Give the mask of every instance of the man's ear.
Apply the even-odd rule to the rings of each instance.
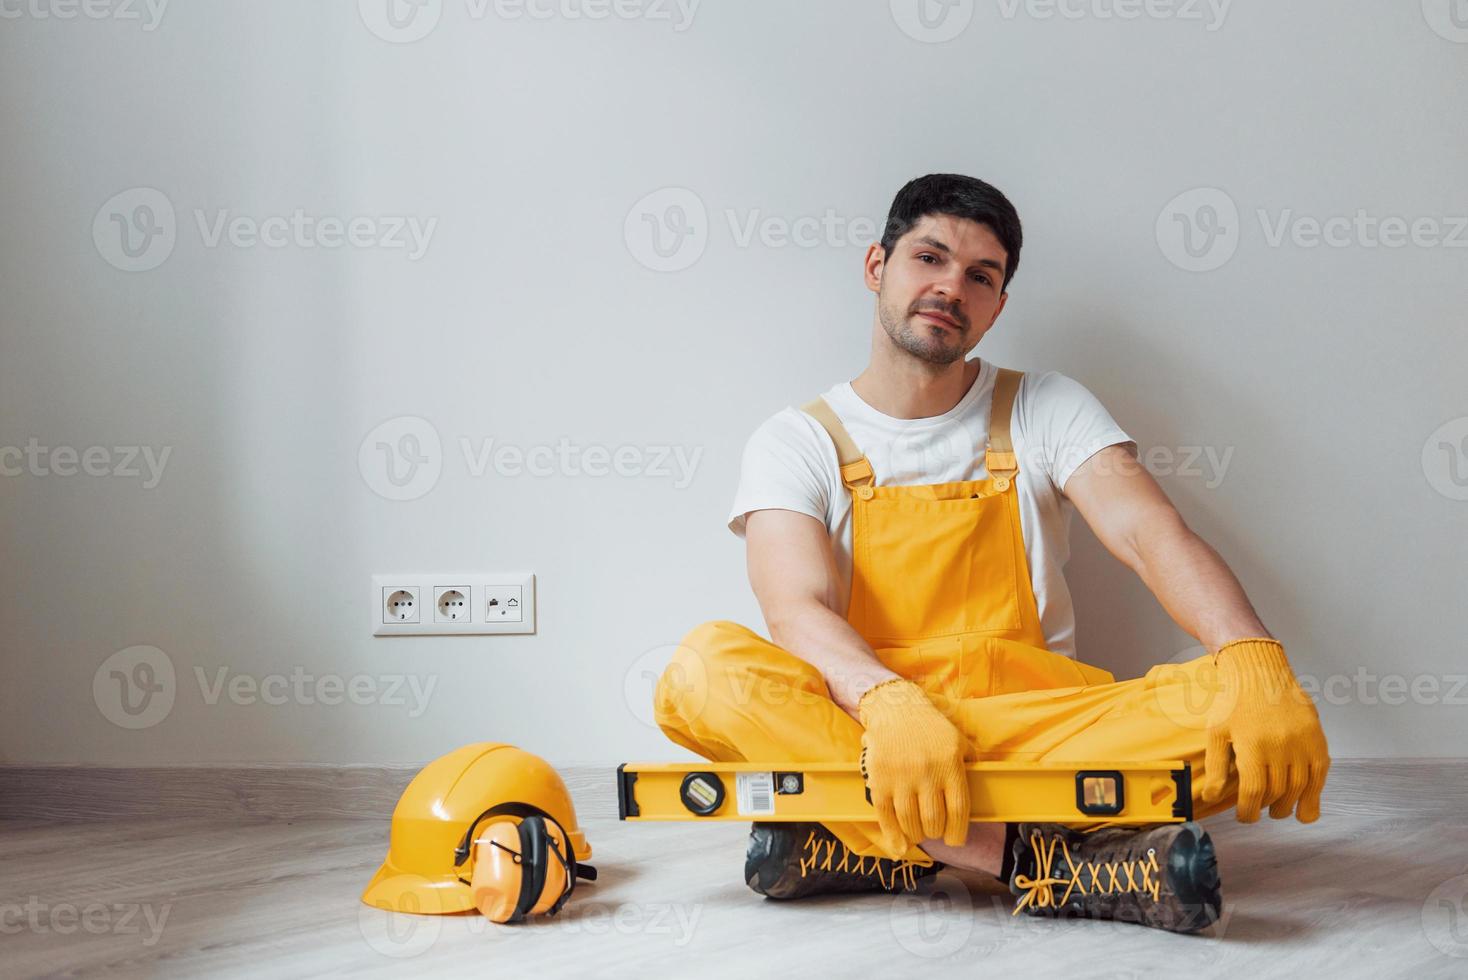
[[[882,278],[884,272],[886,255],[885,250],[879,242],[873,242],[869,246],[864,258],[864,277],[867,287],[874,293],[880,291]]]
[[[1001,298],[999,303],[996,307],[992,317],[989,326],[991,330],[1007,302],[1009,295],[1007,291],[1001,292]]]

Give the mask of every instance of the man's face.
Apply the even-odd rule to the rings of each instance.
[[[873,246],[876,262],[869,252],[868,283],[878,291],[878,315],[885,331],[896,345],[919,359],[940,365],[962,359],[992,326],[1008,296],[1001,291],[1007,255],[989,226],[947,215],[927,215],[897,241],[890,254],[882,258],[880,246]]]

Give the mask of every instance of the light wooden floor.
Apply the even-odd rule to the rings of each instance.
[[[360,820],[250,821],[188,818],[64,824],[38,820],[0,820],[0,975],[313,976],[339,972],[410,975],[711,977],[798,973],[810,978],[927,975],[1044,976],[1421,977],[1468,977],[1468,821],[1455,801],[1462,790],[1426,779],[1403,798],[1332,809],[1314,826],[1268,821],[1249,827],[1218,817],[1207,822],[1220,850],[1226,917],[1211,935],[1187,937],[1113,923],[1059,922],[1009,917],[1009,897],[986,878],[943,872],[921,897],[823,897],[792,903],[767,902],[747,890],[741,879],[744,828],[734,824],[625,824],[601,815],[585,820],[602,879],[581,888],[559,918],[519,927],[495,926],[477,916],[395,917],[360,905],[357,897],[386,850],[386,822]]]

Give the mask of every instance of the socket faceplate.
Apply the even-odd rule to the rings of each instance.
[[[502,573],[416,573],[373,575],[372,580],[372,633],[376,636],[413,635],[468,635],[529,634],[535,632],[535,577],[530,572],[506,572]],[[450,619],[439,607],[439,601],[450,588],[464,593],[463,605],[453,604],[450,609],[463,611],[463,619]],[[401,592],[413,596],[415,615],[406,619],[393,617],[402,607],[393,605],[393,597],[402,600]]]

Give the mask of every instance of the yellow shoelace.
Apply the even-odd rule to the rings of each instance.
[[[900,877],[904,891],[916,888],[913,862],[858,856],[837,839],[820,839],[813,828],[803,846],[805,852],[800,858],[800,873],[803,878],[812,870],[847,872],[859,874],[876,874],[884,889],[891,890]],[[838,848],[840,853],[839,862],[836,857]]]
[[[1080,894],[1115,894],[1138,892],[1149,895],[1154,902],[1159,900],[1161,870],[1156,858],[1156,850],[1149,847],[1146,860],[1107,862],[1084,861],[1078,866],[1074,861],[1062,836],[1057,834],[1046,844],[1040,831],[1032,831],[1030,843],[1036,855],[1037,865],[1035,878],[1017,874],[1014,882],[1026,892],[1015,905],[1012,914],[1017,914],[1029,904],[1037,908],[1060,907],[1075,890]],[[1070,874],[1068,879],[1052,875],[1057,843]],[[1082,871],[1089,873],[1091,888],[1089,893],[1081,879]],[[1055,885],[1066,884],[1065,891],[1057,901],[1054,894]],[[1135,876],[1139,871],[1141,876],[1140,882]]]

